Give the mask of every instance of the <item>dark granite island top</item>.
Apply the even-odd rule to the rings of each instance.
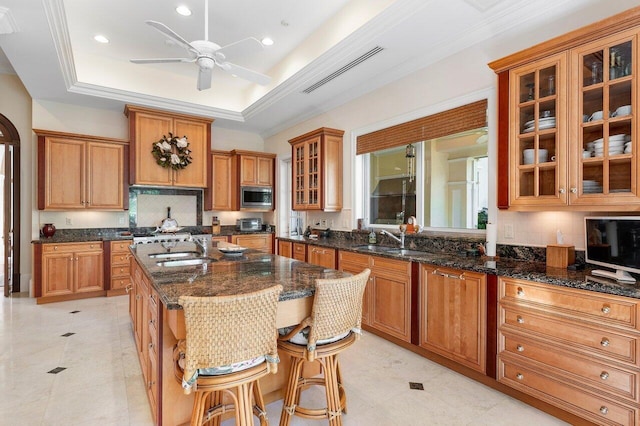
[[[150,257],[149,254],[197,250],[195,243],[184,242],[178,243],[167,250],[162,243],[135,245],[130,249],[146,273],[164,305],[168,309],[181,309],[177,299],[182,295],[203,296],[233,295],[260,290],[278,284],[283,286],[280,301],[309,297],[313,295],[315,280],[319,278],[330,279],[345,277],[351,274],[321,267],[279,256],[248,249],[242,256],[226,256],[216,248],[216,244],[223,246],[233,246],[228,243],[213,242],[207,257],[212,261],[205,265],[170,267],[157,265],[159,259]]]

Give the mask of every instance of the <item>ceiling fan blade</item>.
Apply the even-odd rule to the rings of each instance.
[[[146,23],[164,35],[170,38],[184,48],[192,52],[197,55],[198,51],[187,41],[164,24],[156,21],[148,20],[147,19]]]
[[[216,50],[216,54],[221,53],[224,55],[224,58],[233,58],[250,54],[254,53],[263,49],[263,45],[260,41],[253,37],[249,37],[244,39],[231,43],[220,48]]]
[[[205,90],[211,88],[212,72],[212,68],[206,68],[200,67],[198,72],[197,89],[200,91]]]
[[[268,76],[252,70],[242,67],[238,65],[227,62],[223,62],[218,65],[224,70],[246,80],[262,85],[267,85],[271,82],[271,78]]]
[[[195,59],[183,58],[151,58],[149,59],[130,59],[130,62],[138,64],[161,63],[166,63],[195,62]]]

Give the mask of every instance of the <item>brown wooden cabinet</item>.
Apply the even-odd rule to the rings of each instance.
[[[237,234],[231,236],[231,243],[238,245],[242,247],[252,248],[268,253],[273,253],[273,234],[263,233],[259,234]]]
[[[290,140],[292,148],[292,210],[320,210],[329,212],[342,211],[342,143],[344,131],[330,128],[321,128]]]
[[[293,243],[289,241],[285,241],[281,240],[278,239],[278,241],[277,245],[278,249],[277,248],[278,253],[277,254],[284,257],[293,258],[293,253],[292,246],[293,248]]]
[[[485,274],[440,267],[423,264],[421,268],[420,293],[420,346],[444,356],[482,373],[486,372],[486,335],[487,305],[486,300],[487,287]]]
[[[232,165],[233,157],[230,152],[220,151],[212,151],[210,155],[210,174],[209,172],[210,181],[205,192],[205,210],[225,211],[234,210],[237,203],[238,192],[234,185],[234,181],[232,177]]]
[[[103,253],[102,242],[95,241],[83,243],[60,243],[42,244],[36,248],[36,258],[41,257],[40,269],[36,268],[35,279],[35,294],[38,304],[43,303],[104,295]]]
[[[34,130],[38,136],[38,210],[74,210],[83,209],[106,210],[122,210],[128,207],[128,187],[126,183],[125,157],[128,151],[127,142],[120,140],[40,130]]]
[[[293,258],[300,261],[306,262],[307,258],[307,244],[294,242],[292,247],[293,253]]]
[[[508,278],[499,278],[498,381],[598,424],[636,425],[640,420],[640,331],[640,303],[634,299]]]
[[[107,292],[107,296],[119,295],[124,294],[127,286],[130,282],[130,259],[131,255],[129,250],[130,240],[128,241],[110,241],[110,247],[109,264],[107,269],[110,286]]]
[[[157,293],[152,287],[147,277],[138,263],[132,257],[131,266],[131,278],[130,303],[129,307],[136,346],[146,391],[152,411],[153,420],[158,422],[158,399],[161,384],[160,377],[160,345],[162,329],[160,300]]]
[[[339,256],[339,269],[345,271],[353,273],[359,273],[365,268],[371,269],[370,280],[365,291],[363,303],[363,324],[407,342],[411,342],[411,262],[386,258],[379,256],[372,256],[340,251]]]
[[[336,255],[337,251],[335,249],[311,245],[307,247],[308,255],[308,263],[332,269],[336,269]]]
[[[640,174],[637,170],[639,144],[636,130],[638,126],[637,56],[640,28],[640,9],[636,9],[572,32],[489,64],[498,74],[499,125],[498,130],[498,206],[515,210],[540,210],[550,208],[589,211],[636,211],[640,203]]]
[[[234,150],[230,153],[234,156],[236,163],[236,170],[239,186],[263,186],[272,187],[274,184],[275,154],[246,151]]]
[[[190,187],[207,187],[208,175],[207,167],[209,154],[211,147],[211,119],[197,117],[127,105],[124,110],[129,119],[129,126],[131,146],[130,169],[130,178],[131,184],[144,185]],[[183,169],[176,170],[158,165],[151,152],[154,144],[164,136],[169,137],[169,132],[178,137],[187,136],[193,162]]]

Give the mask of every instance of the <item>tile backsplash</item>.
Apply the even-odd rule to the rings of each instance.
[[[160,226],[162,222],[167,216],[167,207],[171,207],[171,218],[176,220],[179,226],[197,226],[197,206],[196,197],[187,195],[160,195],[138,194],[137,213],[137,223],[138,227],[145,227]]]

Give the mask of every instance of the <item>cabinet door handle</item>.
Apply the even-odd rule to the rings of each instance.
[[[610,345],[610,341],[606,338],[602,338],[601,343],[600,341],[601,346],[606,347],[608,347]]]
[[[438,271],[436,268],[435,270],[433,270],[432,274],[435,275],[443,276],[443,277],[461,280],[465,279],[464,278],[464,273],[462,273],[459,275],[450,274]]]
[[[518,352],[522,352],[524,351],[524,347],[522,345],[518,344],[516,347],[516,349]]]
[[[129,293],[132,289],[132,285],[127,285],[125,288],[126,293]]]
[[[520,287],[518,287],[517,290],[517,295],[520,296],[524,296],[525,294],[524,290]]]
[[[601,414],[606,415],[608,414],[608,408],[605,406],[601,406],[599,410]]]
[[[565,189],[563,188],[559,188],[559,192],[560,194],[564,194],[565,193]]]
[[[600,374],[600,378],[603,380],[607,380],[609,376],[609,373],[605,371],[604,371]]]
[[[601,310],[602,313],[605,314],[609,314],[611,312],[611,308],[609,306],[605,305],[604,305]]]
[[[570,190],[570,191],[572,194],[576,194],[577,193],[577,189],[576,187],[572,187]]]
[[[523,380],[524,378],[524,377],[522,373],[518,373],[517,372],[516,377],[519,380]]]
[[[525,322],[524,318],[519,315],[518,315],[516,319],[517,323],[519,324],[523,324]]]

